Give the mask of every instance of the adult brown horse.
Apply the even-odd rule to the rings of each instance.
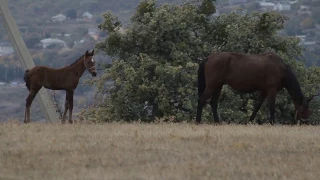
[[[26,106],[24,123],[30,123],[30,109],[32,102],[34,98],[38,92],[42,87],[53,90],[65,90],[66,94],[65,107],[62,119],[62,123],[65,123],[65,120],[68,109],[69,111],[69,123],[73,123],[72,117],[73,103],[73,99],[74,91],[76,88],[81,77],[86,69],[87,69],[92,76],[96,76],[95,61],[93,57],[94,55],[94,49],[89,54],[88,49],[83,55],[73,63],[71,65],[61,68],[52,68],[44,66],[36,66],[31,69],[25,71],[24,80],[29,91],[29,94],[26,100]]]
[[[219,52],[210,55],[200,63],[198,71],[198,93],[199,97],[196,120],[197,124],[201,122],[202,110],[208,99],[211,97],[211,107],[215,122],[219,123],[219,119],[217,109],[219,96],[222,88],[225,83],[232,88],[243,93],[252,93],[258,91],[260,92],[252,114],[249,121],[253,121],[263,102],[267,98],[270,114],[269,120],[272,125],[275,123],[275,105],[276,93],[283,88],[287,90],[294,103],[297,119],[304,120],[309,119],[310,112],[309,107],[309,103],[314,96],[306,98],[303,94],[296,76],[290,67],[284,63],[281,57],[273,53],[267,53],[250,55],[237,53],[225,52]]]

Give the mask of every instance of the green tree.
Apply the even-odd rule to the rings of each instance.
[[[96,48],[113,58],[113,66],[105,66],[103,75],[96,81],[97,91],[97,99],[101,100],[99,106],[91,109],[87,109],[86,113],[90,114],[89,118],[97,119],[105,121],[119,120],[121,119],[131,121],[137,120],[152,121],[156,118],[174,119],[175,121],[190,120],[195,116],[197,101],[196,81],[199,58],[203,58],[213,51],[227,51],[245,53],[260,53],[270,51],[276,52],[297,71],[300,80],[306,94],[315,93],[318,80],[314,74],[319,74],[318,68],[306,69],[301,55],[304,50],[298,45],[299,39],[292,37],[284,37],[277,34],[278,31],[284,28],[285,17],[277,13],[270,12],[266,13],[249,13],[241,11],[222,15],[216,19],[211,16],[216,11],[213,2],[204,0],[197,3],[186,3],[182,5],[164,4],[156,7],[156,1],[144,1],[140,3],[131,19],[131,24],[123,34],[119,29],[122,25],[118,18],[109,12],[104,15],[104,22],[98,27],[109,35],[103,42],[96,44]],[[252,104],[256,97],[254,94],[241,94],[232,90],[226,86],[223,90],[219,110],[223,120],[238,122],[244,119],[248,119],[253,109]],[[277,113],[279,119],[285,120],[292,116],[292,104],[286,92],[278,94],[277,105],[282,108]],[[204,118],[211,119],[209,106],[204,113]],[[261,120],[267,112],[262,108],[259,114]],[[312,74],[312,78],[307,75]]]

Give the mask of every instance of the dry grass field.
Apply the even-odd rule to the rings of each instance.
[[[15,122],[0,123],[0,180],[53,179],[57,180],[68,179],[86,180],[97,179],[145,179],[149,180],[158,179],[181,179],[185,180],[204,179],[241,179],[245,180],[252,179],[291,179],[303,180],[320,179],[320,128],[313,126],[254,126],[226,125],[216,126],[212,125],[174,124],[128,124],[124,123],[92,124],[78,124],[70,125],[33,123],[26,125]]]

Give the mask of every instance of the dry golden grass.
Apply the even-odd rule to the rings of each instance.
[[[70,125],[33,123],[26,125],[18,123],[11,122],[0,124],[0,180],[12,179],[16,180],[39,179],[58,179],[131,179],[215,179],[291,179],[320,179],[320,131],[319,127],[299,126],[255,126],[223,125],[219,126],[207,125],[179,124],[122,124],[118,123],[100,124],[78,124]]]

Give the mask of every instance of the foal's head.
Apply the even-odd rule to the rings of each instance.
[[[91,50],[93,51],[89,53],[88,50],[87,50],[84,56],[84,65],[87,70],[88,70],[91,75],[95,77],[97,75],[95,67],[95,61],[93,57],[94,55],[94,50]]]

